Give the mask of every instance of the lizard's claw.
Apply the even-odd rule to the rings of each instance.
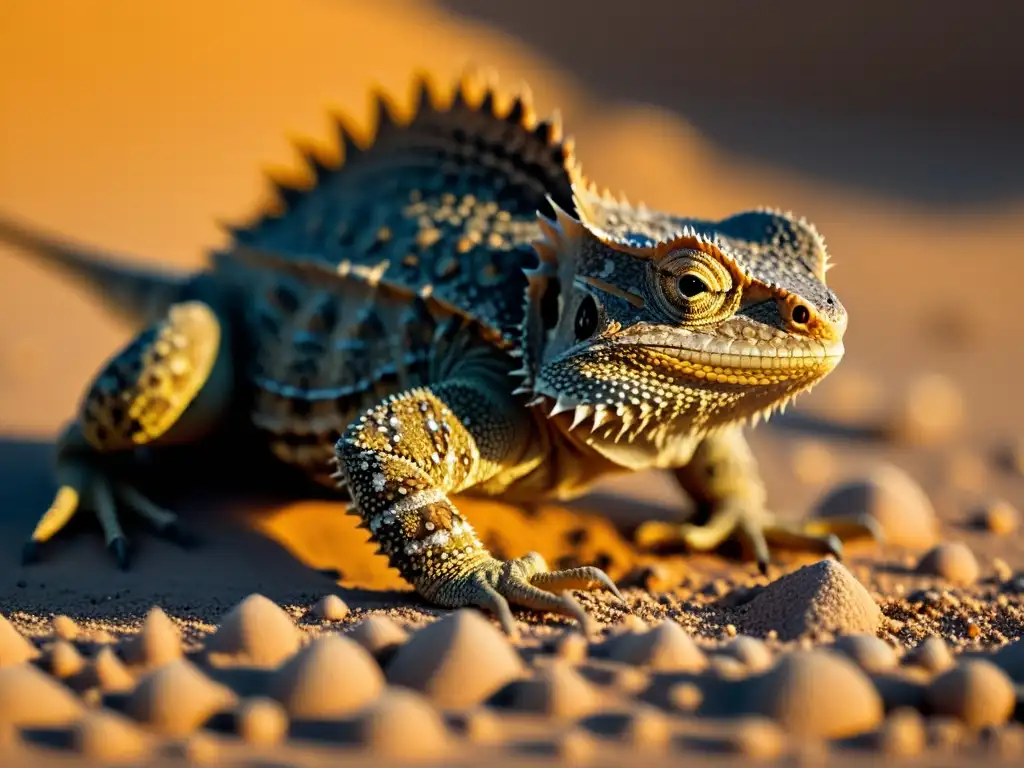
[[[91,462],[65,462],[57,468],[61,485],[49,509],[44,513],[23,549],[22,562],[27,565],[40,559],[40,547],[64,528],[79,511],[86,509],[94,513],[100,524],[108,550],[121,570],[126,570],[130,563],[130,548],[119,519],[119,509],[130,510],[149,523],[158,535],[186,548],[195,544],[194,538],[183,529],[176,515],[156,505],[130,485],[113,480]]]
[[[585,632],[589,632],[591,620],[583,608],[572,596],[569,590],[588,590],[607,589],[624,602],[622,595],[611,579],[601,570],[593,566],[580,567],[558,571],[548,571],[543,557],[534,551],[521,558],[505,561],[490,559],[466,577],[469,583],[464,603],[478,606],[493,613],[499,620],[505,632],[511,635],[516,634],[516,627],[510,605],[546,612],[558,613],[576,619]]]
[[[711,551],[730,538],[735,538],[753,558],[762,574],[767,572],[771,550],[780,549],[831,555],[840,560],[843,556],[843,539],[868,538],[881,542],[884,538],[877,520],[867,514],[838,518],[817,518],[797,523],[782,522],[765,510],[751,510],[739,504],[723,504],[712,514],[704,525],[667,523],[660,521],[647,521],[636,531],[636,542],[646,548],[681,542],[694,551]]]

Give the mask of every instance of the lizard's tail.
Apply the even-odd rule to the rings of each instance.
[[[127,260],[114,255],[91,250],[73,243],[45,235],[0,215],[0,241],[27,251],[36,262],[53,271],[68,277],[99,298],[105,307],[122,319],[136,326],[141,326],[163,315],[168,307],[179,299],[191,276],[141,268],[130,265]]]

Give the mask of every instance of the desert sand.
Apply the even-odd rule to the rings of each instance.
[[[552,14],[548,24],[530,23],[546,3],[484,11],[465,3],[200,2],[83,4],[18,0],[0,10],[0,212],[88,244],[179,269],[195,267],[222,237],[214,222],[246,217],[266,194],[260,168],[296,164],[290,138],[303,135],[330,147],[332,108],[367,121],[369,84],[406,95],[411,71],[425,66],[451,78],[470,62],[495,66],[503,83],[529,82],[540,113],[560,108],[588,176],[650,204],[712,218],[764,203],[794,210],[819,224],[837,265],[828,277],[850,312],[846,360],[820,387],[752,436],[774,509],[787,520],[854,509],[871,511],[888,535],[884,546],[853,541],[843,563],[780,552],[766,577],[732,551],[706,556],[642,546],[635,532],[644,520],[672,523],[686,503],[667,476],[617,477],[576,502],[523,510],[497,500],[459,500],[493,552],[513,557],[535,548],[552,564],[598,563],[625,589],[625,608],[600,594],[579,597],[598,622],[589,638],[561,616],[519,614],[520,637],[509,640],[479,611],[439,611],[415,597],[330,499],[294,500],[255,462],[241,476],[219,477],[217,446],[203,469],[174,467],[152,479],[155,497],[183,515],[202,543],[187,552],[130,526],[135,562],[127,574],[115,569],[91,520],[84,519],[29,569],[19,565],[20,546],[52,496],[52,443],[94,370],[129,334],[90,297],[0,245],[0,758],[5,766],[103,762],[315,765],[344,757],[368,763],[726,763],[755,758],[830,759],[840,765],[920,754],[947,764],[1024,756],[1024,447],[1018,290],[1024,211],[1021,116],[1004,97],[1020,53],[1003,44],[1010,14],[964,18],[935,3],[920,45],[905,41],[919,18],[869,3],[859,18],[807,18],[807,3],[787,3],[724,34],[725,16],[663,8],[642,2],[629,14],[610,2]],[[713,40],[738,49],[717,66]],[[705,30],[689,51],[682,30]]]

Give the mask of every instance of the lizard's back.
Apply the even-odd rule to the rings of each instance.
[[[559,126],[536,120],[528,103],[519,99],[501,107],[489,88],[473,98],[471,84],[464,82],[444,105],[423,81],[411,117],[397,120],[382,98],[376,135],[370,146],[362,150],[339,123],[343,163],[335,168],[309,157],[316,182],[307,190],[278,183],[283,212],[265,215],[235,232],[233,244],[213,257],[214,272],[241,293],[242,374],[250,389],[251,422],[264,433],[274,454],[330,486],[330,463],[338,437],[360,411],[391,393],[435,380],[443,368],[456,362],[468,346],[487,345],[502,351],[518,344],[527,278],[522,271],[536,262],[537,212],[549,211],[548,195],[563,208],[572,209],[571,149],[561,141]]]

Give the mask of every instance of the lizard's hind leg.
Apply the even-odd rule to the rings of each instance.
[[[83,398],[77,417],[65,430],[58,442],[56,476],[59,489],[49,510],[41,517],[24,550],[23,560],[30,562],[38,558],[40,545],[55,536],[81,509],[88,509],[98,518],[108,548],[121,568],[128,566],[128,543],[120,523],[118,509],[129,509],[148,522],[159,534],[186,543],[175,515],[151,502],[134,488],[126,475],[131,463],[122,461],[139,447],[195,442],[213,430],[230,401],[232,386],[231,360],[219,318],[210,306],[198,300],[171,305],[165,318],[142,331],[102,368]]]

